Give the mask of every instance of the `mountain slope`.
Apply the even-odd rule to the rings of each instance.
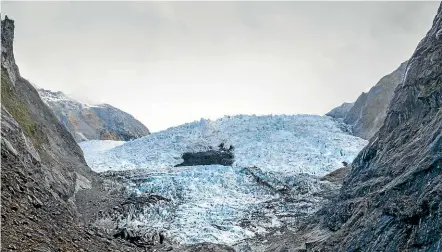
[[[150,134],[149,130],[140,122],[131,115],[120,110],[108,104],[103,104],[91,106],[81,103],[67,96],[61,92],[54,92],[43,89],[38,89],[41,98],[53,111],[57,117],[73,136],[77,142],[96,139],[99,140],[120,140],[129,141]]]
[[[1,219],[1,245],[2,251],[12,250],[19,251],[103,251],[107,249],[114,251],[121,251],[127,249],[137,250],[132,246],[120,241],[110,241],[107,236],[100,237],[80,222],[82,216],[77,205],[78,193],[92,191],[97,187],[99,180],[95,174],[86,164],[81,150],[69,132],[61,125],[56,117],[40,98],[36,90],[28,81],[21,77],[13,56],[14,21],[6,17],[1,22],[2,57],[1,68],[1,156]],[[94,199],[101,200],[101,196]],[[100,191],[96,190],[98,196]]]
[[[345,119],[345,118],[354,105],[354,101],[353,103],[344,103],[328,112],[326,115],[338,119]]]
[[[354,103],[345,103],[327,113],[326,115],[336,118],[341,118],[346,123],[352,126],[352,133],[365,139],[370,139],[380,128],[386,116],[386,112],[389,104],[394,94],[394,91],[397,86],[403,79],[407,62],[403,62],[400,67],[393,72],[385,76],[373,87],[366,93],[362,93]]]
[[[441,3],[434,19],[432,27],[418,45],[407,65],[403,81],[396,89],[383,125],[367,146],[361,151],[353,163],[353,168],[344,183],[339,196],[321,210],[311,222],[299,232],[284,241],[275,241],[268,251],[277,251],[295,247],[304,238],[304,247],[308,247],[310,251],[442,251],[442,165],[442,8]],[[319,234],[316,239],[312,239],[314,233]]]

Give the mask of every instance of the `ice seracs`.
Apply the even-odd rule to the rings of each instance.
[[[298,217],[315,211],[322,199],[318,192],[334,185],[328,182],[319,181],[314,175],[320,176],[341,166],[343,161],[351,162],[358,152],[368,142],[344,131],[345,125],[327,116],[301,115],[256,116],[239,115],[224,117],[214,121],[204,119],[175,127],[129,142],[97,141],[88,141],[80,143],[88,163],[92,169],[109,175],[114,171],[124,171],[131,182],[127,185],[140,195],[157,195],[169,199],[129,213],[115,221],[120,229],[129,229],[141,236],[151,237],[152,232],[166,230],[170,241],[182,244],[206,242],[233,244],[243,239],[268,232],[270,229],[289,224]],[[213,165],[173,167],[183,162],[182,153],[205,151],[218,148],[222,143],[227,150],[233,145],[234,161],[232,166]]]
[[[157,170],[172,167],[184,161],[180,158],[184,152],[190,152],[205,151],[211,148],[216,149],[221,142],[227,147],[233,144],[235,158],[234,167],[245,167],[256,166],[264,170],[288,173],[298,173],[302,172],[320,175],[339,167],[342,161],[351,162],[367,141],[350,135],[342,130],[342,124],[331,118],[312,115],[292,115],[260,116],[239,115],[235,116],[226,116],[215,121],[204,119],[164,130],[130,142],[104,152],[91,154],[86,151],[85,156],[89,165],[96,171],[138,169]]]

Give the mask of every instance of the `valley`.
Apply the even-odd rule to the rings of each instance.
[[[399,67],[379,80],[368,92],[364,92],[353,102],[346,102],[324,115],[300,114],[234,114],[212,119],[202,118],[153,133],[132,115],[108,104],[89,105],[71,98],[63,93],[38,88],[22,76],[16,63],[14,42],[24,35],[14,36],[19,23],[4,15],[1,25],[1,251],[67,251],[156,251],[277,252],[368,251],[442,251],[442,59],[442,5],[439,5],[431,26],[407,61],[397,62]],[[162,9],[161,13],[172,19],[171,9]],[[241,103],[226,98],[224,106]],[[321,87],[329,93],[328,82]],[[116,100],[124,96],[117,92]],[[165,112],[162,119],[169,119]]]

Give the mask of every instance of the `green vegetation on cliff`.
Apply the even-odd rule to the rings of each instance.
[[[31,138],[35,137],[37,130],[37,125],[31,118],[28,110],[25,103],[21,102],[21,100],[17,98],[12,84],[8,74],[6,70],[2,68],[1,77],[1,102],[8,111],[13,116],[23,129],[26,135]]]
[[[16,92],[6,69],[2,68],[1,75],[1,103],[7,110],[15,119],[19,124],[22,128],[26,136],[30,138],[37,147],[41,145],[42,141],[44,141],[43,137],[40,133],[39,125],[32,119],[29,111],[25,102],[17,96]]]

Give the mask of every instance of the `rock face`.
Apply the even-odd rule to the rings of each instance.
[[[382,125],[385,119],[388,106],[394,94],[394,90],[402,80],[406,69],[407,62],[403,62],[400,67],[393,72],[383,77],[375,86],[370,89],[368,93],[362,93],[354,103],[345,103],[327,113],[326,115],[339,119],[340,119],[347,124],[351,125],[353,134],[365,139],[370,139],[379,129]]]
[[[317,216],[293,238],[289,242],[274,243],[272,251],[281,251],[285,248],[294,248],[299,237],[310,238],[304,245],[310,251],[441,251],[442,245],[442,153],[442,4],[438,10],[430,30],[418,46],[408,63],[402,83],[397,87],[389,107],[385,121],[380,129],[353,162],[353,168],[345,180],[339,196],[318,212]],[[322,237],[312,239],[315,230]]]
[[[200,152],[187,152],[182,155],[183,162],[174,167],[186,166],[209,165],[217,165],[217,164],[225,166],[231,166],[234,162],[233,145],[228,149],[224,148],[223,144],[219,146],[219,150],[211,150]]]
[[[180,164],[176,165],[176,167],[183,166],[209,165],[213,165],[220,164],[218,165],[228,166],[232,165],[234,161],[234,157],[232,153],[223,151],[208,150],[210,151],[191,153],[183,153],[182,157],[184,161]]]
[[[2,235],[1,250],[32,251],[103,251],[107,248],[114,251],[120,251],[134,247],[118,241],[111,241],[104,237],[88,234],[88,228],[80,225],[81,215],[78,211],[77,197],[79,192],[91,191],[98,186],[99,179],[86,164],[81,150],[71,135],[59,121],[52,112],[40,98],[36,90],[28,81],[21,77],[13,56],[14,21],[6,17],[1,22],[2,53],[1,72],[1,162],[2,166],[1,179],[1,216],[2,220],[1,231]],[[94,199],[99,200],[100,196]]]
[[[346,103],[346,102],[333,109],[325,115],[327,115],[337,119],[345,119],[348,113],[352,108],[354,106],[354,102],[352,103]]]
[[[120,140],[129,141],[150,134],[148,128],[129,114],[107,104],[103,104],[91,106],[81,103],[67,96],[61,92],[54,92],[43,89],[38,89],[41,98],[53,111],[57,117],[73,136],[77,142],[88,140]]]

